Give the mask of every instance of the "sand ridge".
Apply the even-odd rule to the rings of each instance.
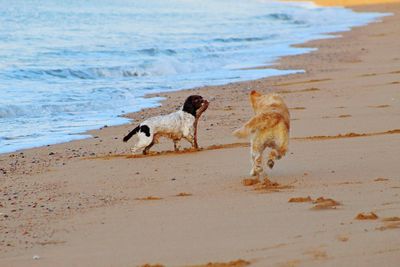
[[[146,201],[151,200],[149,201],[154,200],[162,200],[163,198],[155,196],[148,196],[146,197],[136,198],[136,200],[142,200]]]
[[[237,259],[239,260],[236,260],[228,262],[210,262],[206,264],[198,265],[192,265],[186,267],[242,267],[249,266],[251,263],[248,261],[241,259]]]
[[[176,195],[178,197],[186,197],[194,195],[193,194],[185,192],[181,192]]]
[[[218,145],[211,145],[207,147],[203,148],[195,149],[190,148],[177,151],[173,151],[171,150],[155,152],[152,151],[145,155],[141,154],[111,154],[96,156],[82,158],[91,160],[96,159],[102,159],[106,160],[118,158],[126,158],[130,159],[143,158],[158,156],[178,155],[183,154],[194,153],[203,151],[225,149],[241,147],[249,147],[249,143],[239,143],[222,144]],[[336,139],[366,137],[384,135],[396,134],[400,134],[400,129],[395,129],[382,132],[366,133],[351,133],[341,134],[330,136],[317,136],[297,137],[293,137],[289,139],[299,141],[316,141]]]
[[[326,140],[335,139],[348,138],[365,137],[394,134],[400,134],[400,129],[393,129],[395,130],[390,130],[382,132],[366,133],[352,133],[354,132],[344,134],[340,134],[333,136],[319,136],[299,137],[295,137],[291,139],[295,140],[303,140],[301,141],[310,140]]]

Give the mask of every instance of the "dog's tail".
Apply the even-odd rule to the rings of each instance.
[[[132,131],[123,138],[123,141],[126,142],[134,135],[140,130],[140,125],[138,126],[132,130]]]
[[[262,113],[257,115],[252,118],[247,122],[239,129],[235,130],[233,133],[233,135],[239,138],[244,138],[257,131],[258,130],[266,129],[275,127],[277,124],[284,120],[283,116],[277,113]]]

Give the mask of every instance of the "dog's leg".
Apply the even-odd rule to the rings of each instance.
[[[181,140],[178,139],[173,139],[174,145],[174,149],[175,151],[179,151],[180,149],[179,141]]]
[[[199,122],[200,117],[204,111],[208,108],[209,104],[210,103],[206,100],[203,100],[203,104],[202,105],[196,112],[195,120],[193,126],[194,131],[193,132],[193,136],[194,142],[193,140],[192,146],[193,148],[198,149],[197,132],[198,120]]]
[[[250,174],[252,176],[258,176],[258,177],[262,174],[263,170],[262,165],[262,154],[264,149],[252,140],[251,148],[251,152],[252,168]]]
[[[192,147],[192,148],[197,149],[198,149],[197,143],[196,143],[194,138],[193,135],[189,134],[189,135],[183,137],[187,140],[187,141],[191,143]]]
[[[269,154],[269,159],[267,163],[268,167],[271,169],[272,169],[275,163],[275,158],[280,159],[280,156],[277,156],[277,151],[274,149],[273,148]]]
[[[288,139],[289,139],[287,135],[286,136],[281,143],[281,144],[278,149],[278,153],[277,158],[279,159],[284,156],[285,156],[286,153],[288,148]]]
[[[155,143],[153,140],[148,146],[146,146],[142,153],[144,154],[142,155],[147,155],[150,149]]]
[[[156,143],[156,140],[153,135],[148,136],[141,132],[138,133],[138,138],[137,142],[133,148],[131,149],[132,153],[135,153],[139,151],[142,151],[143,154],[147,154],[148,153],[150,148]]]
[[[272,150],[269,155],[268,166],[272,169],[274,165],[274,161],[280,159],[286,154],[288,145],[288,135],[286,130],[280,132],[274,146],[273,146]]]

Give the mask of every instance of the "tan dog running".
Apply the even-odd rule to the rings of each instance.
[[[255,115],[239,129],[234,131],[233,133],[236,137],[243,138],[251,136],[251,151],[252,169],[250,173],[253,176],[259,176],[263,173],[262,162],[262,154],[266,147],[270,147],[272,149],[269,155],[268,165],[271,169],[274,165],[274,160],[279,159],[286,154],[288,146],[290,123],[290,115],[288,109],[281,96],[273,93],[265,95],[263,95],[253,90],[250,94],[250,101],[254,111]]]

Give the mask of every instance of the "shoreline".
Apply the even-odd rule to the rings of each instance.
[[[92,138],[0,155],[1,215],[0,265],[81,266],[139,266],[158,262],[167,266],[192,266],[209,262],[234,262],[240,258],[250,262],[252,266],[319,266],[323,265],[374,266],[378,263],[393,267],[399,262],[398,249],[400,244],[395,235],[400,227],[396,218],[400,217],[398,164],[400,137],[396,120],[400,111],[398,90],[400,57],[395,55],[399,39],[400,3],[387,5],[370,5],[351,8],[362,11],[394,12],[393,16],[383,17],[381,22],[373,22],[342,33],[339,38],[314,40],[295,46],[319,48],[310,53],[280,58],[274,66],[291,69],[303,66],[305,73],[151,95],[165,98],[158,107],[127,114],[128,118],[139,120],[143,118],[176,110],[188,93],[200,93],[211,102],[199,123],[199,145],[205,149],[192,153],[167,153],[145,157],[126,157],[131,145],[122,143],[122,136],[133,127],[127,124],[90,131]],[[258,189],[240,184],[248,175],[250,164],[246,140],[237,140],[229,134],[251,116],[247,87],[268,93],[272,90],[282,94],[289,105],[293,120],[289,153],[269,174],[279,187]],[[317,201],[318,197],[331,198],[339,204],[325,208],[307,201]],[[172,143],[164,140],[153,149],[157,152],[172,150]],[[354,218],[370,218],[362,213],[376,213],[378,218],[367,220]],[[41,256],[37,262],[31,258],[35,255]],[[303,196],[305,203],[296,203]]]
[[[313,2],[318,5],[323,6],[334,6],[349,7],[364,6],[369,5],[386,4],[390,4],[397,3],[400,1],[398,0],[366,0],[362,1],[358,0],[310,0]],[[288,0],[291,1],[310,1],[308,0]]]

